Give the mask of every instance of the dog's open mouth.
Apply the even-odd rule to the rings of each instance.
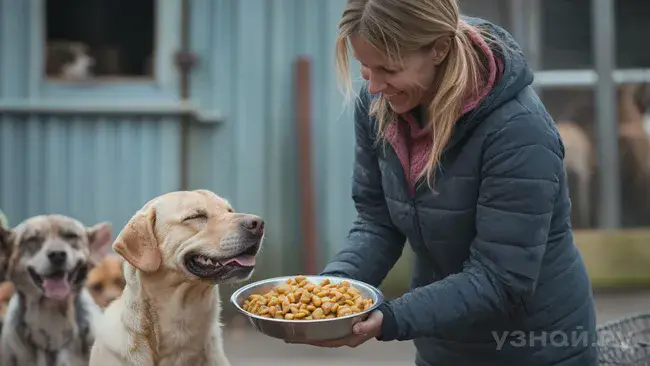
[[[80,262],[71,272],[60,270],[52,272],[46,275],[42,275],[38,273],[32,268],[27,269],[32,280],[44,293],[45,297],[55,300],[61,301],[67,299],[71,292],[71,287],[76,281],[82,266]]]
[[[252,271],[255,265],[255,259],[256,249],[253,247],[234,257],[223,259],[217,259],[198,253],[191,253],[185,256],[185,266],[190,273],[200,278],[216,281],[247,275]]]

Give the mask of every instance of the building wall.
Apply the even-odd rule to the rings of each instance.
[[[29,216],[46,213],[59,213],[79,218],[88,226],[101,221],[112,221],[116,234],[135,211],[153,196],[176,188],[178,180],[178,122],[173,118],[110,116],[74,116],[43,114],[27,116],[20,114],[2,114],[0,119],[0,204],[13,226]]]

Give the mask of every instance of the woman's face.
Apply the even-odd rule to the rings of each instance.
[[[437,66],[441,60],[441,50],[446,56],[449,46],[449,42],[437,42],[428,50],[415,53],[406,58],[403,66],[398,64],[392,64],[368,42],[359,36],[354,35],[349,37],[355,58],[361,63],[361,74],[364,79],[369,81],[369,90],[370,94],[382,93],[387,99],[392,109],[399,114],[405,113],[422,104],[428,103],[433,97],[434,81]]]

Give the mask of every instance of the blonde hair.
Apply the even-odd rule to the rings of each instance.
[[[431,131],[433,142],[426,167],[420,174],[420,179],[425,173],[431,188],[433,183],[436,168],[439,163],[443,150],[449,141],[455,124],[468,97],[478,92],[482,78],[487,73],[482,53],[474,45],[470,37],[470,31],[488,38],[489,35],[461,20],[460,10],[457,0],[349,0],[338,25],[339,29],[335,50],[338,75],[348,88],[345,96],[349,97],[352,89],[349,66],[348,38],[353,35],[358,35],[379,51],[392,63],[402,64],[406,56],[432,45],[441,36],[451,36],[451,46],[447,57],[439,67],[436,77],[437,89],[434,97],[427,109],[427,126]],[[385,127],[398,116],[390,107],[386,98],[381,94],[372,104],[370,112],[378,121],[379,137],[384,137]]]

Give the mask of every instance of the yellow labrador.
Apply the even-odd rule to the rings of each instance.
[[[199,190],[167,193],[150,201],[134,215],[113,243],[114,250],[126,259],[124,266],[126,285],[122,295],[108,306],[97,328],[96,341],[91,353],[90,366],[118,365],[157,366],[187,365],[198,366],[230,366],[223,349],[220,316],[221,309],[218,284],[241,282],[250,278],[255,266],[255,260],[264,236],[264,223],[260,217],[249,214],[236,213],[227,201],[210,191]]]

